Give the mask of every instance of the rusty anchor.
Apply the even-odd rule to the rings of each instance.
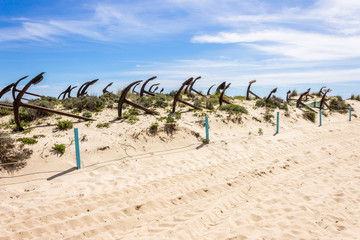
[[[25,130],[21,127],[20,123],[21,124],[19,112],[19,108],[22,107],[43,111],[57,114],[76,118],[89,121],[94,121],[94,119],[92,119],[72,114],[58,111],[51,109],[46,108],[25,103],[21,102],[22,99],[27,90],[32,86],[30,85],[35,85],[42,81],[43,79],[43,74],[46,72],[42,72],[27,83],[24,88],[20,91],[19,92],[15,98],[14,98],[13,107],[15,122],[19,130],[21,131]],[[12,93],[14,97],[15,95],[16,89],[17,84],[21,81],[17,81],[12,89]]]
[[[158,85],[160,85],[160,83],[156,83],[156,84],[151,85],[149,89],[149,92],[154,93],[155,93],[158,88]],[[154,91],[153,89],[152,91],[153,87],[155,87]]]
[[[118,117],[122,117],[122,107],[124,103],[127,104],[131,105],[132,107],[140,109],[144,111],[149,114],[153,114],[158,115],[158,113],[140,105],[130,101],[126,99],[126,95],[135,84],[142,82],[142,80],[139,80],[128,85],[122,92],[118,102]]]
[[[112,81],[110,84],[109,84],[102,90],[103,94],[109,93],[109,91],[107,91],[107,88],[111,86],[113,83]]]
[[[156,77],[157,79],[157,76],[153,76],[155,77],[152,77],[146,80],[143,84],[141,88],[140,95],[140,97],[143,97],[144,93],[149,94],[147,95],[155,96],[155,94],[151,92],[145,90],[145,88],[148,83],[149,82],[155,79]]]
[[[296,107],[300,108],[298,107],[302,106],[306,108],[311,111],[315,112],[315,111],[304,103],[301,101],[303,101],[302,99],[303,97],[308,95],[311,89],[310,87],[308,90],[300,95],[296,103]]]
[[[290,97],[291,91],[290,89],[287,93],[286,100],[289,104],[290,101],[295,101],[297,100]]]
[[[132,93],[140,94],[139,93],[135,91],[135,89],[139,84],[140,86],[140,82],[139,82],[135,84],[132,90]]]
[[[277,88],[274,88],[269,94],[266,100],[267,103],[270,99],[272,94],[276,93],[277,92]]]
[[[327,93],[332,91],[330,88],[329,89],[325,89],[322,93],[323,93],[322,100],[321,98],[319,109],[323,109],[321,108],[325,105],[331,112],[331,110],[330,106],[325,102],[329,99],[326,99],[326,95]]]
[[[192,84],[189,84],[189,93],[190,95],[192,91],[202,96],[205,96],[200,92],[198,91],[193,88],[194,85],[197,80],[201,79],[201,76],[200,76],[196,78],[190,83]]]
[[[58,97],[59,100],[61,96],[63,96],[62,99],[63,101],[66,97],[67,94],[68,98],[71,98],[71,91],[77,87],[77,86],[72,87],[71,84],[66,90],[61,93],[60,94]]]
[[[323,95],[324,94],[323,89],[327,88],[325,87],[327,86],[323,86],[323,88],[322,86],[319,92],[319,95]]]
[[[96,83],[99,79],[94,79],[96,80],[89,81],[85,83],[82,85],[81,86],[78,91],[77,93],[77,97],[83,96],[87,94],[87,91],[86,90],[92,85]]]
[[[229,84],[228,84],[223,88],[219,98],[219,105],[221,106],[223,102],[228,103],[226,104],[231,104],[230,102],[224,99],[223,98],[224,94],[226,90],[227,89],[228,89],[231,84],[230,82]],[[227,83],[225,82],[224,82],[225,84]]]
[[[161,94],[164,90],[164,88],[162,88],[159,93]]]
[[[184,82],[183,83],[181,87],[179,89],[174,97],[173,104],[172,114],[173,113],[175,113],[176,107],[177,102],[180,102],[193,108],[198,109],[199,109],[199,108],[185,101],[180,99],[180,96],[182,91],[185,86],[189,86],[191,83],[193,79],[192,77],[190,78]]]
[[[214,85],[211,85],[207,92],[207,95],[211,95],[210,94],[211,89],[217,84],[212,84]]]
[[[7,86],[1,90],[0,94],[0,98],[5,94],[11,90],[13,86],[13,84],[11,84]],[[10,104],[2,102],[0,102],[0,106],[8,108],[12,108],[13,106]]]
[[[247,89],[247,94],[246,99],[249,100],[250,100],[250,94],[252,94],[256,98],[260,99],[261,98],[250,90],[251,85],[257,81],[255,80],[253,80],[249,82],[249,85]]]
[[[226,86],[226,82],[225,81],[221,83],[217,88],[215,92],[215,94],[221,93],[219,92],[224,89]]]

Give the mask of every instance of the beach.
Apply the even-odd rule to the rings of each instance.
[[[218,111],[208,113],[210,137],[209,144],[204,143],[205,135],[204,116],[192,111],[184,111],[176,122],[174,131],[166,131],[166,123],[160,122],[157,134],[148,133],[150,124],[156,121],[157,116],[141,115],[135,124],[119,121],[110,122],[110,128],[96,128],[97,123],[112,121],[116,117],[116,109],[106,109],[94,117],[98,120],[86,127],[86,122],[75,122],[73,126],[79,130],[80,138],[81,168],[77,170],[73,130],[57,131],[53,125],[56,121],[55,115],[47,119],[48,125],[34,128],[29,135],[42,134],[46,136],[30,147],[34,152],[24,168],[13,173],[0,172],[0,239],[315,239],[360,239],[360,152],[360,120],[354,116],[350,122],[348,114],[330,113],[323,117],[321,127],[318,121],[318,115],[315,123],[303,118],[301,110],[293,106],[289,108],[290,116],[285,116],[285,111],[277,109],[270,113],[275,117],[269,122],[263,120],[264,108],[254,108],[254,101],[239,102],[250,112],[239,117]],[[54,153],[50,147],[55,143],[65,143],[67,147],[63,155]],[[346,100],[355,109],[360,109],[360,101]],[[276,135],[276,114],[280,111],[280,129]],[[24,133],[13,133],[12,137],[22,137]],[[9,121],[4,116],[0,121]]]

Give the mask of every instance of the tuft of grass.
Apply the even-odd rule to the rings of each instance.
[[[149,128],[149,132],[152,134],[156,134],[158,130],[159,124],[158,122],[155,122],[151,124]]]
[[[92,117],[92,113],[90,111],[86,111],[81,115],[88,118]]]
[[[347,113],[350,106],[350,105],[345,103],[341,96],[336,96],[330,100],[330,104],[329,105],[332,110],[335,110],[341,113]]]
[[[10,137],[1,132],[0,133],[0,171],[3,169],[8,172],[13,172],[22,168],[26,165],[26,159],[32,154],[32,150],[24,148],[24,145],[20,144],[16,144],[14,140]]]
[[[228,105],[223,105],[219,107],[219,110],[224,111],[232,112],[233,113],[241,113],[248,114],[248,112],[246,108],[242,106],[235,104],[226,104]]]
[[[12,110],[10,108],[6,108],[0,107],[0,116],[4,116],[12,114]]]
[[[33,138],[37,139],[40,138],[45,138],[45,135],[41,134],[37,135],[33,135]]]
[[[293,97],[298,95],[297,91],[295,89],[290,93],[290,97]]]
[[[171,123],[175,122],[175,119],[173,117],[169,116],[167,116],[166,119],[166,123]]]
[[[38,142],[35,138],[24,137],[22,138],[18,138],[17,141],[22,142],[24,144],[34,144]]]
[[[56,124],[57,128],[61,130],[65,130],[73,128],[73,126],[72,122],[71,122],[68,120],[62,120],[64,121],[59,120]]]
[[[259,128],[258,130],[258,134],[261,135],[263,135],[263,131],[262,128]]]
[[[111,123],[100,123],[95,126],[98,128],[106,128],[104,127],[109,128],[110,124]]]
[[[310,111],[305,111],[303,115],[305,119],[312,121],[314,123],[315,123],[315,119],[316,115],[314,112]]]
[[[56,142],[52,148],[55,152],[57,152],[61,154],[64,154],[66,149],[66,146],[63,144],[56,144]]]
[[[272,118],[274,118],[274,117],[273,113],[268,110],[266,110],[266,113],[265,111],[263,118],[264,116],[264,120],[267,122],[271,122],[270,123],[272,122]]]

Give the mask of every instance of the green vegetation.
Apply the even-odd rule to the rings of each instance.
[[[290,97],[293,97],[298,95],[298,94],[295,89],[290,93]]]
[[[33,135],[33,138],[37,139],[40,138],[45,138],[45,135],[41,134],[37,135]]]
[[[263,135],[263,131],[262,128],[259,128],[258,130],[258,134],[261,135]]]
[[[149,133],[154,134],[156,134],[158,130],[159,124],[158,122],[154,122],[156,123],[152,123],[149,128]]]
[[[256,107],[260,107],[275,108],[283,109],[287,111],[288,111],[288,104],[285,102],[280,98],[273,96],[268,100],[270,101],[266,102],[266,98],[257,100],[255,104]]]
[[[98,128],[106,128],[104,127],[109,128],[110,124],[111,123],[100,123],[95,126]]]
[[[92,117],[92,113],[90,111],[86,111],[81,115],[88,118]]]
[[[331,98],[330,103],[329,105],[332,110],[335,110],[341,113],[347,113],[350,106],[350,105],[345,103],[341,96],[336,96],[333,98]]]
[[[305,119],[307,119],[313,122],[314,123],[315,123],[315,119],[316,115],[315,112],[309,111],[305,111],[303,115]]]
[[[59,120],[56,124],[57,128],[61,130],[65,130],[73,128],[73,126],[72,122],[71,122],[68,120],[62,120],[64,121]]]
[[[0,117],[3,116],[9,115],[12,114],[12,110],[9,108],[0,107]]]
[[[53,151],[57,152],[61,154],[64,154],[66,149],[66,146],[63,144],[57,144],[55,143],[53,147],[52,146]]]
[[[355,100],[360,101],[360,95],[354,96],[356,95],[352,94],[350,99],[353,100]],[[0,115],[1,115],[1,114],[0,113]]]
[[[248,112],[246,108],[242,106],[235,104],[225,104],[221,106],[220,105],[219,110],[224,111],[226,111],[234,113],[241,113],[248,114]]]
[[[74,110],[78,112],[83,112],[81,111],[85,110],[93,112],[98,112],[102,110],[105,106],[107,102],[107,98],[103,97],[91,96],[82,96],[78,98],[68,98],[64,100],[62,104],[66,109],[70,109]]]
[[[25,137],[21,138],[18,138],[17,141],[19,141],[23,143],[24,144],[34,144],[38,142],[35,138],[32,138]]]
[[[169,116],[167,116],[166,119],[166,123],[171,123],[175,122],[175,119],[173,117]]]
[[[13,172],[22,168],[26,165],[26,159],[32,154],[32,150],[24,148],[24,144],[16,144],[14,140],[8,136],[3,133],[0,132],[0,140],[1,138],[0,145],[0,170],[3,169],[8,172]]]
[[[267,109],[265,113],[264,112],[264,116],[263,116],[265,121],[268,122],[272,123],[270,122],[272,122],[272,118],[274,118],[273,112],[271,112]]]

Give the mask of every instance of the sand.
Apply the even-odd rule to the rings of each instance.
[[[133,125],[119,121],[112,122],[109,128],[102,129],[96,128],[96,123],[112,121],[116,116],[116,110],[106,110],[94,117],[100,119],[87,127],[84,122],[75,124],[84,140],[80,143],[82,167],[79,171],[75,169],[75,149],[73,141],[73,130],[57,131],[51,124],[56,121],[55,116],[46,120],[51,125],[34,128],[29,135],[42,134],[47,135],[32,147],[34,153],[25,168],[12,174],[0,171],[0,239],[250,239],[360,239],[360,164],[359,160],[360,134],[360,120],[354,116],[349,123],[347,114],[333,113],[323,117],[323,127],[302,118],[302,110],[291,107],[289,117],[285,117],[284,112],[280,110],[280,133],[275,135],[275,125],[262,120],[263,109],[253,109],[254,102],[241,102],[251,113],[242,116],[242,123],[229,119],[225,113],[209,113],[210,129],[210,144],[201,143],[206,134],[202,123],[204,116],[194,116],[193,112],[183,113],[181,119],[177,121],[177,131],[172,135],[165,134],[162,122],[159,131],[154,137],[147,129],[157,116],[140,116],[140,121]],[[58,155],[51,151],[51,147],[55,142],[67,144],[65,155]],[[360,108],[359,102],[348,101],[356,110]],[[263,135],[258,134],[259,128],[263,129]],[[24,136],[20,132],[12,137]]]

